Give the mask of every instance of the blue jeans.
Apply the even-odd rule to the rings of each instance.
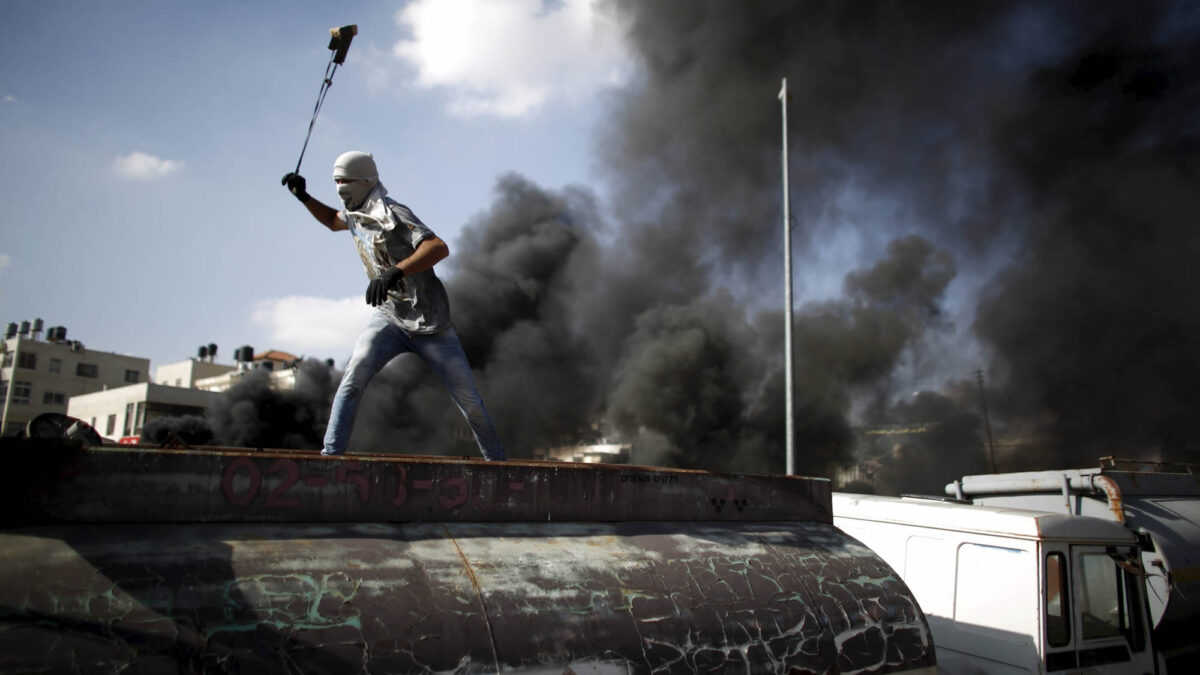
[[[452,399],[467,420],[482,454],[486,460],[503,461],[506,456],[492,420],[477,389],[465,354],[453,328],[431,335],[412,335],[380,313],[376,313],[359,338],[333,401],[322,454],[341,455],[346,451],[354,421],[363,393],[370,379],[392,359],[402,353],[411,352],[423,359],[446,387]]]

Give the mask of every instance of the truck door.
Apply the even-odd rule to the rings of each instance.
[[[1071,632],[1078,672],[1099,675],[1113,673],[1155,673],[1154,655],[1149,645],[1146,603],[1142,595],[1143,581],[1136,574],[1137,550],[1098,546],[1071,546],[1071,581],[1068,601],[1072,610]]]

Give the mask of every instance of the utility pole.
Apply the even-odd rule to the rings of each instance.
[[[783,77],[781,89],[778,95],[782,108],[782,159],[784,254],[785,272],[785,372],[786,404],[785,408],[786,426],[785,450],[786,454],[786,475],[795,475],[794,421],[793,324],[791,239],[788,146],[787,105],[787,79]]]
[[[981,369],[977,369],[976,376],[980,391],[980,398],[986,433],[989,452],[990,468],[991,473],[997,473],[994,444],[986,402],[986,397],[984,385],[984,377]]]

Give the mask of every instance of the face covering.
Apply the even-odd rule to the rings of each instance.
[[[349,181],[337,184],[337,192],[343,204],[347,209],[354,210],[361,207],[372,190],[378,183],[378,173],[372,155],[356,151],[350,151],[339,156],[335,162],[333,174],[334,178]]]
[[[337,184],[337,192],[340,199],[345,207],[350,210],[356,210],[362,206],[371,190],[371,185],[365,181],[356,180],[352,182]]]

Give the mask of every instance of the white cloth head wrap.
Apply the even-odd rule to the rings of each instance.
[[[342,179],[348,182],[338,184],[337,189],[338,194],[345,207],[351,210],[359,208],[363,205],[374,188],[379,184],[377,168],[372,155],[358,151],[349,151],[339,156],[335,162],[333,172],[333,179]]]

